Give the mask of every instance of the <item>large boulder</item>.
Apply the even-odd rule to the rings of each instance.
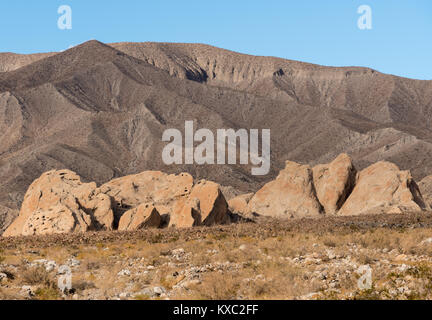
[[[228,201],[229,210],[233,213],[238,214],[243,216],[247,216],[250,215],[248,204],[254,195],[253,193],[249,193],[247,194],[243,194],[233,198],[232,199]]]
[[[428,208],[424,201],[417,185],[413,179],[409,171],[402,171],[394,164],[389,162],[381,161],[370,166],[359,173],[357,182],[352,192],[338,213],[338,215],[354,215],[367,214],[390,213],[399,213],[409,211],[419,211]]]
[[[201,220],[202,225],[209,226],[216,224],[221,224],[227,222],[228,218],[228,205],[223,195],[221,190],[220,185],[214,182],[205,180],[201,180],[196,183],[193,188],[188,198],[193,200],[194,199],[198,199],[199,201]]]
[[[146,228],[158,228],[161,223],[161,217],[159,213],[155,207],[151,204],[142,204],[135,208],[128,211],[124,213],[120,219],[118,229],[120,231],[133,231]]]
[[[94,182],[88,183],[82,183],[79,176],[73,172],[68,170],[53,170],[45,173],[31,184],[24,198],[19,215],[9,227],[8,227],[2,236],[11,236],[45,234],[60,233],[83,232],[90,230],[113,230],[114,213],[111,209],[111,199],[98,191]]]
[[[432,175],[428,176],[427,176],[421,180],[418,184],[418,186],[423,197],[428,206],[432,206]]]
[[[112,200],[108,195],[101,193],[99,189],[94,189],[94,190],[89,193],[85,192],[77,195],[77,199],[80,204],[86,212],[90,212],[93,219],[93,225],[94,229],[99,230],[113,230],[114,214],[112,208]],[[96,188],[96,184],[93,183],[88,186]]]
[[[173,213],[170,218],[169,223],[169,227],[182,228],[188,228],[196,226],[202,226],[202,219],[201,215],[200,202],[196,197],[192,199],[188,199],[182,207],[178,207]]]
[[[351,192],[355,184],[357,172],[350,157],[346,154],[341,154],[329,164],[322,164],[318,165],[313,168],[313,178],[317,196],[319,201],[324,208],[326,214],[335,214],[340,209]]]
[[[223,195],[219,184],[205,180],[199,180],[193,187],[190,194],[181,201],[177,201],[177,206],[173,211],[170,218],[170,226],[181,227],[181,228],[204,225],[205,226],[209,226],[217,224],[223,224],[229,221],[228,209],[228,205]]]
[[[281,171],[276,179],[268,183],[253,196],[248,205],[249,211],[265,216],[294,218],[301,217],[308,217],[319,216],[324,213],[323,209],[317,198],[313,182],[313,177],[311,168],[307,165],[303,165],[287,160],[285,168]]]

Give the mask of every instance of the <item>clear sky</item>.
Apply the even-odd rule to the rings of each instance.
[[[279,57],[333,66],[367,66],[386,73],[420,79],[432,79],[432,0],[253,0],[151,0],[60,0],[14,0],[0,2],[0,52],[32,53],[36,52],[59,51],[91,39],[96,39],[105,43],[128,41],[142,42],[147,41],[204,43],[244,53]],[[362,30],[358,28],[357,21],[361,15],[356,11],[360,5],[369,5],[372,10],[372,30]],[[58,29],[57,22],[61,15],[57,12],[60,5],[69,5],[72,10],[72,30]]]

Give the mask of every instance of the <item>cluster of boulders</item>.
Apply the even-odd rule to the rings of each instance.
[[[193,177],[185,172],[178,175],[170,175],[157,171],[148,171],[138,174],[115,179],[99,187],[94,182],[88,183],[83,183],[78,175],[68,170],[46,172],[31,184],[24,198],[20,213],[16,220],[8,227],[3,236],[9,236],[80,232],[96,230],[112,230],[129,231],[154,227],[187,227],[225,223],[229,221],[228,206],[219,185],[210,181],[202,180],[195,183]]]
[[[350,215],[411,212],[429,209],[429,205],[424,200],[416,183],[413,179],[409,171],[401,171],[395,164],[384,161],[378,162],[357,173],[350,157],[346,154],[342,154],[329,164],[323,164],[312,167],[287,161],[285,167],[274,181],[269,182],[264,187],[254,194],[242,195],[229,201],[230,210],[247,215],[254,213],[266,216],[294,218],[325,215]]]
[[[395,164],[388,162],[378,162],[358,173],[349,155],[342,154],[329,164],[323,164],[312,167],[288,161],[276,179],[266,184],[256,193],[239,195],[227,202],[219,184],[207,180],[195,181],[190,174],[169,175],[159,171],[148,171],[138,174],[115,179],[99,187],[93,182],[84,184],[78,175],[68,170],[57,170],[44,173],[41,177],[33,182],[25,196],[19,215],[2,236],[34,235],[39,234],[80,232],[95,230],[112,230],[129,231],[148,228],[207,226],[231,222],[232,213],[246,217],[259,215],[264,216],[294,218],[311,217],[325,215],[348,215],[407,212],[429,209],[409,171],[401,171]]]

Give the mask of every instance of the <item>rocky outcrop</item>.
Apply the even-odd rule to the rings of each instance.
[[[5,232],[3,236],[31,235],[57,233],[84,232],[91,230],[113,230],[130,231],[145,228],[171,226],[179,227],[208,226],[215,224],[221,224],[229,221],[228,206],[219,184],[210,181],[202,180],[195,184],[192,176],[186,173],[182,173],[178,175],[170,175],[157,171],[148,171],[138,174],[115,179],[97,188],[95,183],[82,183],[79,176],[68,170],[46,172],[31,185],[27,192],[19,215]]]
[[[409,171],[401,171],[395,164],[388,162],[379,162],[358,173],[355,168],[351,159],[347,154],[341,154],[331,163],[317,165],[312,169],[308,166],[286,161],[286,167],[275,180],[268,183],[254,195],[245,208],[247,197],[234,198],[230,203],[231,211],[242,213],[256,213],[264,216],[296,218],[301,217],[317,216],[321,214],[334,215],[350,215],[388,213],[401,213],[409,211],[420,211],[430,208],[423,198],[418,186],[413,179]],[[426,188],[427,180],[422,185]]]
[[[374,164],[363,170],[359,173],[358,180],[352,192],[338,213],[338,215],[354,215],[367,214],[390,213],[400,213],[408,211],[420,211],[428,208],[424,201],[417,185],[413,179],[409,171],[402,171],[393,163],[381,161]]]
[[[424,210],[430,208],[422,196],[419,188],[408,171],[402,171],[394,164],[387,162],[379,162],[357,173],[349,155],[341,154],[332,163],[317,165],[313,169],[309,166],[287,161],[285,167],[274,180],[266,184],[256,194],[244,194],[233,198],[227,203],[219,184],[206,180],[195,181],[189,173],[168,174],[158,171],[146,171],[141,173],[112,180],[98,188],[94,182],[83,183],[78,175],[68,170],[52,171],[45,173],[31,184],[25,196],[19,215],[5,231],[4,236],[37,235],[56,233],[85,232],[91,230],[114,230],[129,231],[147,228],[162,228],[167,227],[186,228],[198,226],[208,226],[239,221],[250,221],[248,217],[259,215],[282,218],[293,218],[316,217],[324,214],[331,215],[352,215],[386,213],[398,213]],[[425,179],[421,184],[422,188],[429,190],[431,179]]]
[[[324,213],[323,209],[317,198],[313,182],[312,169],[307,165],[303,165],[287,160],[285,168],[281,171],[276,179],[268,183],[253,196],[248,205],[249,210],[263,216],[282,217],[294,218],[318,216]]]
[[[158,228],[161,224],[161,217],[159,213],[155,207],[151,204],[142,204],[135,208],[128,211],[124,213],[120,219],[118,229],[120,231],[133,231],[146,228]]]
[[[318,165],[313,168],[313,178],[317,196],[319,201],[324,208],[326,214],[335,214],[341,207],[351,192],[355,184],[356,176],[357,172],[350,157],[346,154],[340,154],[335,160],[328,164],[322,164]]]
[[[114,216],[111,207],[111,201],[108,196],[100,193],[94,182],[90,183],[82,183],[80,177],[73,172],[68,170],[60,170],[45,173],[31,184],[26,194],[18,217],[7,229],[3,235],[8,236],[60,233],[83,232],[90,230],[112,230],[113,226]]]

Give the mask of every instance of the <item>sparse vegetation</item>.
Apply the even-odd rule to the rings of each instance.
[[[0,272],[7,274],[0,284],[0,298],[9,299],[160,299],[432,299],[432,229],[427,216],[380,217],[387,220],[385,224],[380,220],[372,222],[372,217],[352,218],[349,224],[338,218],[322,221],[267,221],[257,224],[243,224],[210,228],[199,228],[180,230],[150,230],[128,233],[101,233],[63,236],[61,242],[53,241],[58,236],[18,238],[13,241],[2,239],[4,261],[0,263]],[[73,278],[71,291],[63,295],[57,287],[57,266],[70,263]],[[358,286],[359,276],[357,269],[362,265],[368,265],[372,268],[373,285],[371,289],[360,290]],[[56,268],[48,271],[40,259],[56,262]],[[30,286],[31,294],[21,288]],[[79,262],[71,265],[71,258]],[[355,232],[352,227],[353,223],[358,227]],[[423,227],[417,225],[419,218]],[[406,226],[401,232],[400,224]]]
[[[40,284],[51,287],[53,284],[53,282],[50,275],[45,269],[45,268],[38,266],[39,267],[34,267],[24,270],[22,277],[24,283],[30,285],[40,285]]]
[[[38,288],[35,293],[35,299],[40,300],[56,300],[60,298],[60,293],[58,289],[57,288],[49,287],[41,287],[43,288]]]

